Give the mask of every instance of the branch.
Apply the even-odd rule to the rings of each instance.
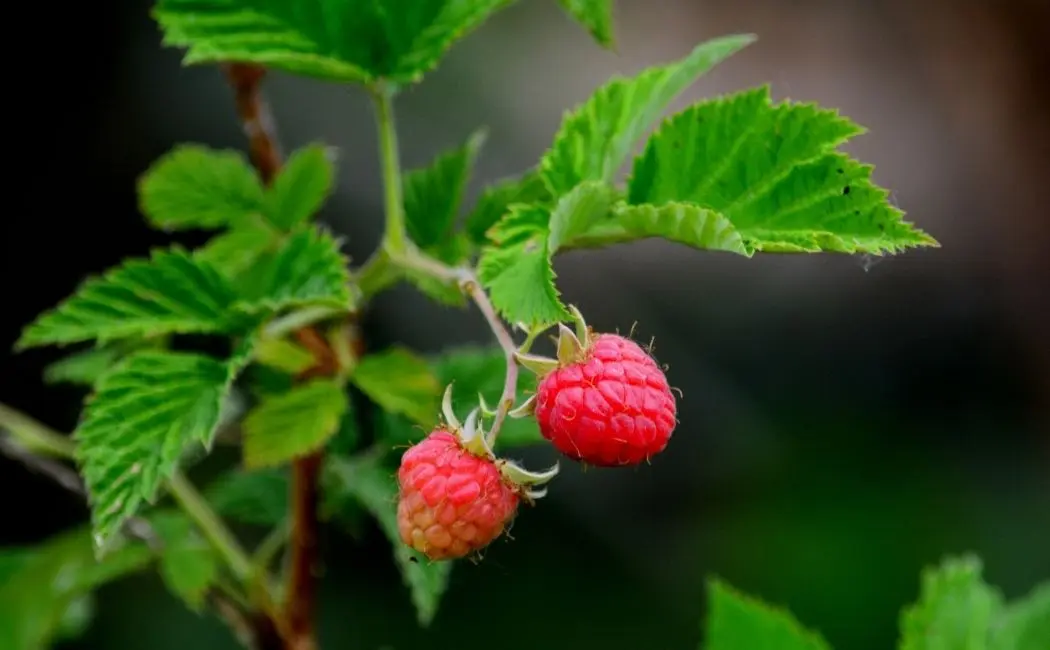
[[[282,157],[271,112],[259,89],[266,72],[265,68],[251,64],[233,63],[223,67],[228,81],[234,91],[234,98],[237,112],[249,141],[250,156],[264,184],[270,184],[280,170]]]

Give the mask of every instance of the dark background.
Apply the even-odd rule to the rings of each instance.
[[[567,110],[608,77],[679,57],[701,40],[733,32],[756,32],[761,39],[702,79],[681,102],[770,82],[775,96],[835,106],[871,130],[847,149],[876,166],[875,181],[894,190],[893,200],[944,246],[885,260],[836,256],[736,258],[650,242],[559,258],[560,287],[598,329],[635,329],[640,341],[655,337],[657,354],[682,392],[679,428],[668,452],[637,471],[565,471],[546,502],[519,518],[513,543],[498,543],[481,565],[461,564],[432,630],[420,632],[382,536],[369,528],[362,544],[329,530],[321,632],[325,648],[634,648],[694,649],[700,635],[704,576],[720,575],[742,589],[788,606],[840,648],[883,649],[894,645],[899,607],[915,596],[919,569],[946,554],[973,550],[985,558],[987,578],[1014,598],[1050,575],[1050,257],[1050,96],[1050,8],[1039,0],[619,1],[619,54],[603,52],[549,0],[522,0],[454,48],[440,69],[398,101],[404,163],[419,166],[484,123],[491,131],[472,189],[535,164]],[[179,141],[245,148],[228,89],[215,68],[180,68],[178,51],[162,50],[145,0],[97,3],[21,4],[7,41],[8,157],[0,247],[3,270],[0,335],[5,351],[32,316],[68,295],[84,277],[171,240],[146,229],[136,211],[134,179],[157,157]],[[381,198],[372,116],[361,91],[276,75],[267,86],[286,150],[319,139],[340,149],[339,190],[323,214],[361,262],[379,239]],[[96,624],[82,640],[62,647],[115,650],[234,647],[218,622],[191,614],[150,576],[105,588]],[[488,340],[479,315],[433,306],[406,288],[382,297],[365,325],[373,346],[399,341],[430,352],[446,344]],[[0,459],[0,544],[31,543],[86,518],[75,498],[11,461]],[[81,391],[43,385],[39,372],[59,351],[0,355],[0,399],[66,431],[75,425]],[[535,465],[554,458],[543,448],[524,455]]]

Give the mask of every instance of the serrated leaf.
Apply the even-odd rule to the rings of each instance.
[[[573,233],[562,248],[599,248],[615,244],[650,238],[660,238],[702,249],[732,252],[743,255],[750,255],[750,251],[742,238],[729,220],[717,212],[690,203],[670,202],[658,206],[649,204],[638,205],[616,204],[604,218],[596,218],[583,230]]]
[[[284,520],[289,510],[289,494],[290,482],[287,469],[282,467],[253,470],[237,470],[224,475],[209,487],[206,493],[206,497],[220,515],[248,524],[267,526],[274,526]]]
[[[92,591],[105,584],[144,569],[151,560],[151,552],[142,544],[121,542],[104,559],[96,560],[88,528],[80,528],[60,534],[35,547],[0,548],[0,646],[6,650],[44,650],[61,638],[67,638],[82,630],[86,622],[84,606]]]
[[[375,457],[358,457],[354,458],[333,458],[329,460],[329,475],[333,476],[340,492],[354,498],[374,516],[393,546],[394,556],[415,607],[420,625],[429,626],[435,616],[442,596],[447,588],[449,576],[453,562],[432,562],[401,541],[397,523],[396,508],[398,489],[395,478],[391,471],[380,464]]]
[[[334,167],[325,147],[317,144],[304,147],[293,152],[267,192],[265,212],[267,218],[273,225],[286,232],[307,221],[319,211],[333,189],[334,179]]]
[[[247,467],[254,468],[277,465],[320,449],[338,430],[340,421],[348,407],[348,398],[341,384],[337,381],[326,379],[317,379],[296,387],[290,392],[264,400],[248,414],[244,421],[244,462]]]
[[[756,252],[895,252],[907,247],[936,244],[929,236],[901,220],[902,213],[888,203],[888,192],[870,181],[871,168],[834,151],[838,146],[865,130],[833,111],[802,103],[772,103],[767,86],[696,104],[666,121],[648,143],[644,152],[635,162],[628,188],[628,203],[662,205],[670,203],[691,203],[721,215],[731,223],[742,239],[745,254]]]
[[[583,181],[600,181],[611,183],[644,133],[654,126],[674,99],[712,67],[752,42],[755,37],[748,35],[735,35],[712,40],[699,45],[686,57],[676,62],[650,68],[632,78],[614,78],[596,91],[589,99],[566,116],[550,149],[541,161],[540,170],[547,186],[556,197],[566,194]]]
[[[551,195],[538,171],[532,168],[520,177],[505,179],[484,189],[475,206],[466,219],[465,232],[475,244],[484,244],[488,242],[488,231],[509,212],[510,206],[517,204],[539,204],[546,205],[553,202]]]
[[[818,633],[807,630],[786,610],[774,607],[741,593],[719,580],[710,580],[708,584],[708,612],[703,650],[775,649],[780,650],[830,650],[830,646]]]
[[[535,325],[552,323],[570,318],[556,287],[552,258],[563,245],[607,216],[613,199],[612,189],[600,182],[583,182],[559,200],[552,212],[545,207],[518,205],[512,207],[509,215],[489,232],[495,244],[484,250],[478,265],[478,277],[489,293],[493,304],[505,320]]]
[[[614,47],[613,0],[559,0],[559,4],[577,21],[584,26],[597,42],[604,47],[609,48]]]
[[[233,289],[214,268],[177,247],[165,250],[155,250],[149,260],[137,259],[130,260],[102,275],[88,280],[70,297],[53,309],[46,312],[26,328],[16,345],[17,349],[53,344],[62,345],[92,340],[104,341],[130,337],[145,337],[171,333],[222,333],[239,330],[245,323],[230,317],[229,310],[236,297]]]
[[[1038,586],[1023,598],[1010,602],[992,622],[990,650],[1044,650],[1050,637],[1050,582]]]
[[[260,225],[246,225],[215,235],[203,246],[194,252],[195,256],[212,266],[228,278],[235,278],[248,269],[266,252],[276,244],[276,237],[273,231]]]
[[[348,259],[341,253],[341,242],[318,228],[313,227],[291,234],[276,252],[259,268],[253,284],[242,288],[243,299],[238,303],[238,308],[250,313],[267,312],[276,313],[286,309],[310,306],[321,306],[339,309],[350,309],[352,305],[349,283]]]
[[[43,376],[44,381],[49,384],[64,383],[71,383],[91,386],[122,357],[121,351],[111,347],[103,348],[90,348],[65,357],[47,366],[44,371]]]
[[[929,567],[922,572],[921,591],[918,602],[904,609],[901,618],[901,635],[900,650],[982,650],[987,647],[992,621],[1003,605],[1000,594],[982,580],[982,563],[974,555],[945,559],[938,567]]]
[[[261,212],[264,194],[262,185],[255,171],[241,153],[230,150],[216,150],[198,145],[179,145],[157,160],[139,180],[139,202],[142,213],[153,227],[168,230],[203,229],[215,229],[246,221]]]
[[[153,14],[164,32],[164,44],[189,48],[183,63],[194,64],[241,61],[331,81],[369,83],[381,78],[398,83],[414,83],[435,66],[447,49],[512,0],[401,0],[395,13],[390,6],[370,0],[159,0]]]
[[[92,512],[92,520],[97,545],[103,549],[127,518],[136,514],[145,503],[154,501],[162,480],[171,476],[187,446],[196,443],[209,449],[220,418],[222,405],[233,381],[245,362],[246,352],[242,350],[226,362],[202,355],[179,352],[141,351],[130,355],[100,381],[95,394],[86,404],[82,418],[73,436],[77,440],[76,457],[87,486]]]
[[[440,243],[450,236],[478,154],[486,138],[487,132],[481,128],[470,135],[462,145],[439,155],[426,167],[407,172],[404,179],[404,203],[406,226],[413,241],[423,249]]]
[[[374,402],[387,411],[403,414],[416,422],[424,424],[431,422],[438,409],[442,388],[425,359],[402,347],[394,347],[383,351],[365,355],[353,370],[349,379]]]
[[[192,610],[198,613],[202,611],[208,590],[212,587],[219,575],[219,563],[214,551],[197,532],[189,520],[181,513],[164,513],[164,515],[151,518],[150,523],[163,542],[159,570],[162,579],[170,591],[182,600]]]

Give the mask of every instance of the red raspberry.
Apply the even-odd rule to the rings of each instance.
[[[516,512],[519,501],[519,492],[515,485],[505,478],[493,458],[477,455],[466,449],[455,434],[444,428],[439,428],[404,453],[398,473],[400,490],[397,519],[400,536],[403,542],[434,561],[461,558],[481,549],[499,537]]]
[[[634,342],[619,335],[601,334],[590,338],[582,349],[579,359],[551,370],[539,383],[534,402],[534,413],[543,436],[561,452],[573,459],[597,466],[621,466],[638,464],[664,450],[676,425],[676,402],[664,374],[650,355]]]

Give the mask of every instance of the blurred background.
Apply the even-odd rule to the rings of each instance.
[[[919,569],[950,553],[973,551],[984,557],[987,579],[1013,598],[1050,576],[1050,72],[1050,6],[1043,0],[618,0],[618,53],[604,52],[550,0],[521,0],[454,48],[441,68],[397,104],[404,164],[417,167],[482,124],[491,130],[471,190],[536,164],[566,111],[612,75],[678,58],[703,39],[752,31],[760,40],[707,75],[678,104],[770,82],[775,96],[834,106],[871,130],[846,149],[876,167],[875,180],[944,247],[885,259],[832,256],[735,258],[653,241],[558,259],[560,287],[598,329],[634,330],[670,368],[669,380],[683,391],[679,427],[668,452],[638,470],[582,472],[567,466],[550,497],[519,519],[513,543],[498,543],[480,565],[460,564],[432,629],[420,631],[382,535],[370,528],[358,544],[334,529],[325,534],[322,639],[324,649],[439,648],[696,648],[704,608],[703,579],[712,575],[790,609],[838,648],[887,649],[895,643],[899,608],[916,597]],[[0,237],[0,399],[64,431],[76,425],[81,390],[43,385],[39,372],[59,351],[8,352],[22,325],[72,292],[84,277],[171,240],[146,228],[136,211],[135,180],[154,159],[182,140],[246,149],[227,86],[215,68],[181,68],[179,51],[161,49],[147,0],[113,0],[103,3],[23,4],[19,24],[39,26],[40,49],[7,40],[9,171]],[[285,150],[319,139],[340,149],[339,189],[323,215],[361,262],[380,239],[381,191],[371,110],[360,91],[274,74],[266,85]],[[95,625],[67,649],[234,648],[234,640],[216,620],[191,614],[150,576],[104,588]],[[365,323],[373,348],[400,341],[429,353],[449,344],[488,341],[488,330],[475,312],[441,308],[404,287],[381,298]],[[0,544],[29,544],[86,519],[85,509],[73,496],[12,461],[0,458]],[[549,449],[522,454],[534,465],[554,459]]]

